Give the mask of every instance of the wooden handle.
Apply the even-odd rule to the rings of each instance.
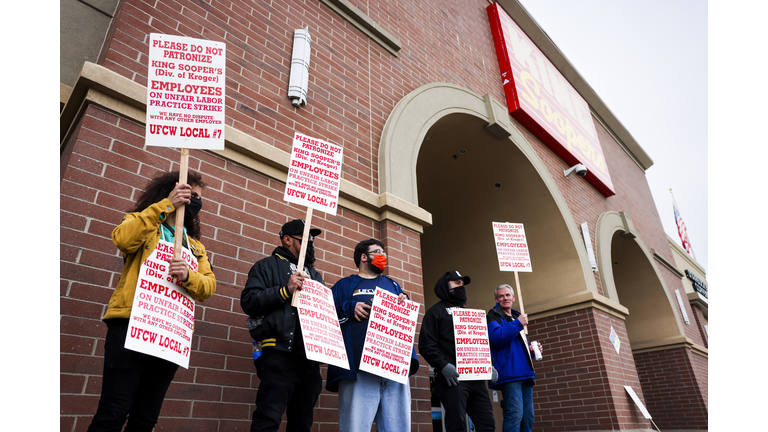
[[[180,258],[182,246],[185,206],[183,205],[176,209],[176,213],[174,247],[174,258]],[[179,180],[179,184],[186,184],[187,182],[189,158],[189,149],[183,148],[181,151],[180,167]]]
[[[308,207],[305,219],[305,223],[302,238],[300,253],[298,259],[297,272],[301,273],[303,271],[306,251],[308,243],[310,229],[313,209],[310,207]],[[298,296],[295,291],[292,300],[291,305],[297,308],[298,304]]]
[[[525,314],[523,302],[520,285],[519,280],[518,272],[516,270],[514,273],[515,278],[517,295],[520,307],[520,310],[521,314]],[[526,335],[528,334],[527,325],[524,326],[524,331]]]

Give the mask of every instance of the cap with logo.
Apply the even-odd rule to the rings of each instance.
[[[464,285],[469,285],[471,281],[470,277],[466,276],[462,276],[458,271],[452,271],[448,272],[447,280],[450,281],[457,280],[461,279],[464,283]]]
[[[280,239],[281,238],[286,235],[290,235],[303,234],[305,225],[305,220],[295,219],[284,224],[279,234]],[[315,228],[310,228],[309,234],[313,237],[319,236],[323,232],[319,229]]]

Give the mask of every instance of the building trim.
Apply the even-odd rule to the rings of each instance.
[[[565,313],[583,309],[592,308],[598,309],[625,321],[630,311],[625,307],[608,298],[596,293],[588,290],[581,292],[540,303],[530,304],[525,305],[530,320],[535,320]]]
[[[678,255],[682,257],[690,266],[701,274],[706,276],[706,272],[702,266],[696,261],[688,253],[683,250],[681,246],[676,243],[668,234],[667,239],[669,246],[677,251]]]
[[[707,348],[696,343],[690,338],[683,336],[672,338],[668,338],[648,341],[636,342],[631,343],[632,347],[632,353],[635,355],[650,352],[673,349],[680,348],[686,348],[691,349],[692,352],[703,357],[708,357],[708,348]]]
[[[380,45],[391,54],[396,57],[398,52],[401,48],[401,43],[396,37],[386,30],[355,6],[346,0],[318,0],[324,4],[339,15],[356,28]]]
[[[650,250],[656,260],[662,264],[665,267],[674,273],[677,277],[682,278],[686,275],[678,269],[675,265],[671,263],[654,249],[652,247]]]

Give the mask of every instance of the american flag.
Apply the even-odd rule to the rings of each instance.
[[[689,255],[692,254],[691,246],[687,234],[687,230],[674,201],[673,202],[673,208],[679,235],[682,243],[683,248]]]

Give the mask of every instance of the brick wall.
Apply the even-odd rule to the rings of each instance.
[[[663,430],[708,429],[708,396],[707,359],[692,352],[687,348],[676,348],[667,350],[653,351],[635,355],[638,373],[645,391],[647,408],[657,426]]]
[[[294,130],[344,146],[344,179],[378,194],[378,148],[383,128],[393,107],[408,93],[427,83],[448,82],[505,102],[486,12],[487,0],[453,2],[426,0],[416,3],[372,0],[352,3],[402,42],[402,49],[395,58],[317,0],[262,1],[252,2],[222,0],[160,1],[126,0],[112,39],[107,42],[104,67],[146,86],[148,40],[151,32],[219,40],[227,43],[227,124],[288,153]],[[100,319],[123,262],[109,235],[150,177],[178,166],[177,150],[143,146],[144,126],[95,108],[87,109],[61,183],[61,430],[85,430],[98,400],[105,328]],[[192,150],[189,168],[201,171],[206,181],[203,238],[219,283],[217,294],[199,307],[191,368],[179,372],[169,392],[157,430],[245,430],[259,383],[250,359],[250,341],[239,306],[239,293],[251,263],[272,253],[282,221],[303,217],[304,209],[282,202],[283,184],[207,153]],[[539,320],[529,327],[549,350],[537,371],[542,374],[536,387],[537,421],[549,430],[564,430],[585,424],[584,428],[647,427],[619,383],[630,385],[643,397],[631,357],[629,342],[615,359],[603,333],[612,326],[627,340],[621,321],[595,310],[584,310]],[[597,130],[617,194],[607,200],[586,182],[562,177],[565,163],[517,122],[510,118],[531,144],[562,193],[577,225],[587,222],[595,249],[595,228],[599,215],[608,210],[627,211],[644,243],[674,262],[644,174],[598,123]],[[327,284],[353,272],[352,249],[360,238],[380,237],[390,252],[390,274],[418,301],[423,301],[419,234],[390,222],[377,223],[341,207],[336,217],[317,213],[312,221],[325,232],[317,242],[319,263]],[[293,30],[308,27],[313,40],[308,105],[296,110],[286,98]],[[415,422],[420,430],[430,430],[427,364],[422,360],[421,372],[412,379]],[[316,413],[317,431],[335,430],[336,396],[323,392]],[[686,359],[695,371],[696,382],[706,398],[706,359],[695,355]],[[660,270],[671,296],[683,285],[670,271]],[[707,345],[694,323],[684,329],[689,339]]]
[[[600,310],[589,308],[535,320],[529,326],[529,339],[541,342],[544,350],[543,359],[535,364],[537,377],[534,393],[535,427],[550,431],[640,429],[651,427],[634,406],[622,386],[629,384],[642,399],[642,392],[635,368],[623,321]],[[617,332],[622,343],[618,354],[609,339],[611,326]]]
[[[486,12],[487,0],[473,0],[462,2],[423,1],[417,4],[386,1],[352,2],[403,43],[397,59],[317,0],[265,1],[251,2],[222,0],[162,1],[126,0],[112,40],[107,49],[103,66],[143,85],[147,84],[148,34],[155,32],[224,41],[227,45],[227,124],[288,152],[293,132],[298,131],[344,146],[343,178],[374,192],[378,192],[378,144],[388,116],[395,104],[412,90],[431,82],[449,82],[468,88],[480,94],[491,93],[498,100],[504,101],[503,88],[499,85],[498,66]],[[307,106],[296,110],[286,97],[294,29],[308,28],[313,41]]]
[[[61,286],[60,362],[61,430],[84,431],[95,412],[100,390],[106,327],[100,320],[122,269],[122,257],[111,241],[111,231],[131,207],[150,177],[159,172],[178,168],[179,151],[157,147],[143,147],[144,127],[91,105],[86,112],[61,184]],[[179,369],[168,392],[157,430],[214,431],[248,430],[259,381],[250,358],[251,339],[244,326],[245,316],[239,306],[240,293],[252,263],[271,254],[278,241],[277,233],[284,222],[293,218],[304,218],[306,209],[282,202],[284,185],[205,152],[191,150],[189,168],[201,172],[205,182],[202,237],[217,279],[217,294],[196,308],[196,324],[189,370]],[[352,251],[359,240],[372,237],[384,237],[389,253],[390,275],[400,280],[413,298],[423,302],[418,234],[391,222],[379,224],[343,208],[336,217],[321,213],[313,216],[313,224],[324,231],[317,241],[319,268],[329,286],[342,277],[354,273]],[[430,424],[429,413],[418,413],[429,399],[428,369],[422,368],[421,373],[411,379],[414,390],[414,423]],[[323,391],[316,412],[316,431],[329,431],[337,428],[336,395]]]

